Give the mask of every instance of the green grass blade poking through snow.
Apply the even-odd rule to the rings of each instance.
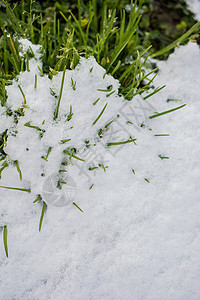
[[[29,192],[30,194],[31,190],[32,189],[18,188],[14,187],[0,186],[0,188],[8,189],[20,191]]]
[[[54,120],[56,120],[58,116],[59,108],[62,95],[63,88],[65,75],[66,69],[66,64],[63,71],[63,72],[61,84],[60,91],[57,104],[56,110],[54,118]]]
[[[158,137],[165,136],[171,136],[168,134],[155,134],[154,136]]]
[[[26,98],[24,93],[20,85],[18,85],[18,89],[19,88],[24,100],[23,105],[24,107],[26,104]]]
[[[74,202],[73,201],[73,205],[77,208],[82,212],[84,211]]]
[[[45,158],[45,156],[41,156],[41,158],[48,162],[48,158],[50,153],[52,149],[52,147],[49,147],[47,153]]]
[[[35,73],[35,80],[34,87],[36,90],[37,86],[37,75]]]
[[[81,158],[80,158],[73,154],[73,151],[71,154],[69,151],[65,150],[62,152],[68,155],[69,155],[70,159],[72,157],[78,160],[85,162],[85,160]]]
[[[19,174],[20,179],[22,182],[22,174],[21,170],[19,166],[19,163],[16,159],[15,163],[17,170]]]
[[[135,144],[136,139],[130,139],[130,140],[118,142],[113,142],[107,143],[108,148],[110,146],[118,145],[121,145],[133,142]]]
[[[36,196],[38,197],[32,202],[35,203],[39,201],[42,200],[42,199],[41,195]]]
[[[149,98],[160,91],[161,90],[167,86],[165,85],[161,86],[163,87],[157,87],[154,91],[143,98],[145,100]]]
[[[40,67],[38,65],[38,69],[40,72],[42,77],[43,75],[44,77],[44,74]]]
[[[39,231],[41,231],[42,224],[45,211],[47,206],[45,202],[43,202],[43,205],[40,219],[39,226]]]
[[[5,252],[7,257],[8,257],[8,252],[7,237],[7,226],[5,225],[3,229],[3,239]]]
[[[97,118],[96,119],[93,123],[93,125],[95,125],[102,115],[106,108],[108,103],[106,103],[104,107]]]
[[[93,105],[96,105],[100,99],[99,97],[97,100],[93,102]]]
[[[185,104],[180,106],[179,106],[173,109],[168,110],[160,113],[154,114],[156,115],[149,116],[149,119],[151,119],[161,116],[165,114],[167,114],[171,112],[175,111],[184,107],[185,106],[187,105]]]

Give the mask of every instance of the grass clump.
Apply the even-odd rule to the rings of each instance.
[[[17,35],[29,39],[34,43],[42,45],[43,59],[43,69],[40,74],[48,73],[51,78],[53,72],[64,70],[64,67],[73,69],[78,63],[81,56],[87,57],[91,55],[95,56],[97,62],[105,68],[107,73],[110,73],[121,81],[121,93],[129,99],[134,95],[133,88],[140,88],[140,94],[143,90],[142,85],[144,79],[142,76],[143,68],[145,64],[141,63],[141,57],[146,57],[153,39],[154,33],[151,40],[143,42],[142,33],[150,30],[148,21],[145,27],[145,17],[152,14],[153,6],[152,1],[145,1],[141,0],[129,3],[129,1],[75,1],[56,3],[51,5],[47,2],[31,1],[22,1],[12,6],[8,1],[3,0],[4,13],[0,14],[0,26],[2,31],[0,53],[0,57],[3,61],[2,70],[2,75],[20,74],[18,73],[28,68],[28,63],[30,58],[34,55],[31,47],[23,58],[19,56],[19,45],[16,38]],[[193,34],[198,31],[199,23],[195,24],[193,20],[193,27],[186,33],[180,37],[176,35],[178,39],[170,44],[165,42],[160,47],[164,49],[153,48],[151,55],[154,57],[167,54],[177,45],[187,40]],[[127,63],[127,58],[132,58],[133,64]],[[128,11],[124,9],[128,3],[130,6]],[[183,15],[187,13],[182,9]],[[5,13],[7,16],[7,21],[5,21]],[[140,76],[140,81],[135,79]],[[187,29],[188,25],[183,28]],[[158,21],[156,25],[158,28]],[[167,48],[163,47],[165,44]]]

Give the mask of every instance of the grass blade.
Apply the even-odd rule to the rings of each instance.
[[[132,26],[131,31],[126,34],[123,42],[121,42],[114,52],[114,53],[107,67],[107,74],[110,68],[116,60],[117,58],[126,46],[131,39],[135,32],[137,26],[141,18],[141,16],[139,16],[133,27]]]
[[[3,239],[5,252],[7,257],[8,257],[8,252],[7,237],[7,227],[5,224],[3,231]]]
[[[165,85],[163,85],[163,86],[155,89],[154,92],[153,92],[149,94],[143,98],[145,100],[149,98],[160,91],[161,90],[167,86]]]
[[[82,213],[84,211],[74,202],[73,201],[73,205],[77,207]]]
[[[81,158],[78,157],[72,153],[68,152],[70,151],[65,150],[62,152],[70,156],[71,157],[75,158],[75,159],[85,162],[85,160]]]
[[[14,190],[22,191],[29,192],[30,194],[31,190],[32,189],[18,188],[14,187],[0,186],[0,188],[2,188]]]
[[[35,80],[34,87],[36,90],[37,86],[37,75],[35,73]]]
[[[93,102],[93,106],[94,104],[95,106],[100,99],[99,97],[97,100]]]
[[[156,134],[153,136],[171,136],[168,134]]]
[[[96,119],[93,123],[93,125],[95,125],[102,115],[106,108],[108,103],[106,103],[104,107],[97,118]]]
[[[18,85],[19,88],[24,100],[23,105],[24,107],[26,103],[26,98],[24,93],[20,85]]]
[[[185,104],[180,106],[179,106],[173,109],[168,110],[160,113],[158,113],[155,115],[150,116],[149,119],[151,119],[164,115],[177,110],[182,108],[187,105]]]
[[[162,49],[151,55],[152,58],[155,57],[162,55],[168,52],[174,48],[179,44],[187,39],[194,31],[200,27],[200,22],[197,23],[184,34],[179,38],[166,47]]]
[[[43,130],[38,127],[39,126],[30,125],[30,121],[26,123],[25,122],[24,126],[35,129],[41,131]]]
[[[71,139],[65,139],[61,140],[61,143],[65,143],[71,141]]]
[[[22,173],[19,166],[19,162],[17,161],[15,161],[16,167],[19,174],[20,179],[22,182]]]
[[[66,68],[66,64],[63,71],[63,75],[62,78],[60,91],[57,105],[55,114],[54,119],[55,120],[57,119],[58,115],[59,108],[62,95],[63,88],[65,76]]]
[[[87,44],[83,31],[79,22],[71,11],[70,12],[70,13],[72,16],[75,22],[76,23],[79,30],[81,36],[84,44],[87,49]]]
[[[12,24],[14,29],[19,32],[24,36],[25,36],[25,33],[22,28],[21,25],[13,12],[13,11],[10,7],[8,3],[4,0],[2,0],[5,6],[6,6],[7,12],[7,13]]]
[[[45,202],[43,202],[43,205],[40,219],[39,226],[39,231],[41,231],[42,224],[45,211],[47,206]]]
[[[42,76],[44,76],[44,74],[40,67],[38,65],[38,70],[39,70]]]
[[[32,202],[35,203],[39,201],[42,199],[41,195],[36,196],[38,197]]]
[[[115,142],[107,143],[107,146],[120,145],[126,144],[129,143],[134,142],[137,140],[135,139],[130,139],[130,140],[118,142]]]

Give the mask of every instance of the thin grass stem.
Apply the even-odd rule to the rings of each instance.
[[[78,208],[82,213],[84,211],[74,202],[73,201],[73,205]]]
[[[60,103],[62,95],[63,88],[65,76],[66,68],[66,64],[63,71],[63,72],[61,84],[59,95],[57,105],[55,114],[54,119],[55,120],[57,119],[59,110]]]
[[[180,106],[173,109],[168,110],[160,113],[158,113],[155,115],[149,116],[149,119],[151,119],[164,115],[172,112],[182,108],[186,106],[186,104],[184,104]]]
[[[100,118],[104,112],[108,104],[107,102],[104,107],[97,118],[96,119],[93,123],[94,126]]]
[[[39,225],[39,231],[41,231],[42,224],[44,216],[45,211],[47,206],[45,202],[43,202],[42,212],[41,213]]]
[[[29,192],[30,194],[31,190],[32,189],[18,188],[14,187],[0,186],[0,188],[3,188],[13,190],[22,191]]]
[[[119,142],[111,142],[106,144],[108,147],[111,146],[117,145],[121,145],[133,142],[135,144],[134,142],[138,139],[132,139],[128,140]]]
[[[7,235],[7,225],[5,225],[3,229],[3,239],[5,252],[7,257],[8,257],[8,250]]]

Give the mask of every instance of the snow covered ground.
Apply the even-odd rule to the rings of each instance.
[[[4,256],[3,241],[0,245],[0,299],[33,300],[41,299],[100,300],[166,300],[184,300],[189,299],[196,300],[200,299],[200,263],[199,259],[200,237],[200,195],[199,178],[200,120],[199,116],[200,108],[199,86],[200,82],[200,50],[198,44],[190,43],[177,49],[166,62],[156,61],[160,71],[153,85],[158,86],[166,84],[166,88],[150,98],[148,104],[135,99],[129,106],[123,106],[123,101],[114,94],[102,100],[103,104],[99,105],[100,112],[107,101],[121,101],[116,108],[120,116],[116,121],[121,129],[116,137],[114,130],[110,136],[106,131],[102,140],[108,136],[118,141],[130,133],[132,137],[137,138],[136,145],[132,143],[120,146],[105,147],[103,143],[99,144],[95,153],[96,157],[103,157],[108,168],[92,174],[90,179],[74,164],[70,170],[70,175],[73,179],[76,190],[75,201],[85,213],[80,212],[74,205],[69,205],[58,207],[49,205],[44,218],[41,232],[37,231],[42,204],[33,203],[33,195],[25,192],[0,189],[1,203],[1,226],[7,223],[8,235],[9,259]],[[1,185],[21,185],[14,167],[2,172]],[[180,110],[150,120],[147,116],[173,108],[184,103],[188,104]],[[8,151],[11,156],[16,155],[15,159],[19,159],[20,141],[14,154],[8,140]],[[85,114],[90,122],[98,116],[96,106],[94,116],[86,109]],[[28,181],[34,166],[30,165],[30,173],[26,169],[27,165],[22,166]],[[117,88],[117,81],[110,79],[110,83]],[[82,139],[88,136],[86,131],[79,134],[85,134]],[[126,125],[127,120],[132,121],[133,124]],[[160,134],[169,134],[169,136],[154,136]],[[181,101],[167,101],[167,99],[176,99]],[[36,167],[44,168],[45,164]],[[88,94],[83,94],[86,100]],[[57,155],[52,153],[55,160]],[[140,127],[143,122],[146,126]],[[89,186],[95,184],[90,190]],[[48,144],[43,145],[48,148]],[[46,172],[50,172],[47,167]]]

